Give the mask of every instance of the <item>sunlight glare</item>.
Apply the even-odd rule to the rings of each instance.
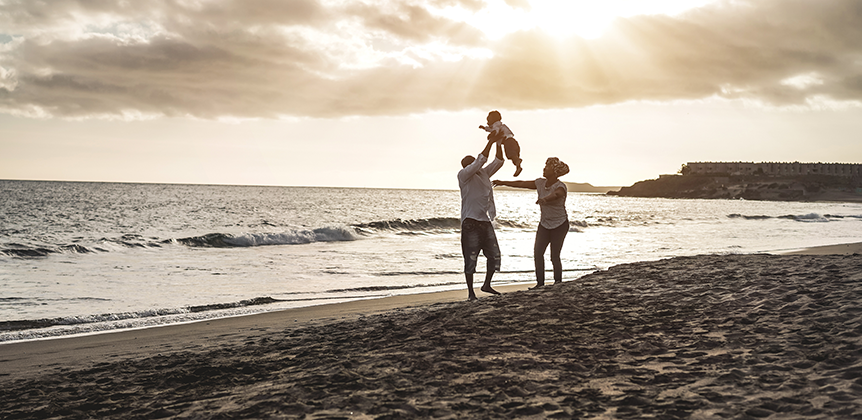
[[[501,0],[489,0],[485,9],[463,20],[481,30],[491,39],[498,39],[507,34],[520,30],[538,28],[555,37],[561,38],[575,35],[589,39],[600,37],[616,18],[648,14],[661,14],[674,15],[718,0],[605,0],[601,1],[589,0],[529,0],[530,6],[528,10],[511,7]]]

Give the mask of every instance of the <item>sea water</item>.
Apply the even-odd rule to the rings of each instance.
[[[0,180],[0,343],[168,324],[342,301],[465,288],[459,238],[460,197],[458,190],[424,190],[8,181]],[[572,281],[587,273],[621,263],[696,254],[777,252],[813,246],[862,241],[862,204],[630,198],[570,192],[567,199],[570,226],[562,254],[565,281]],[[497,232],[503,258],[502,271],[494,276],[494,285],[536,281],[533,266],[533,243],[539,216],[535,190],[496,190]],[[479,272],[486,264],[480,259]]]

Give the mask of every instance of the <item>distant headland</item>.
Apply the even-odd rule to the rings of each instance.
[[[607,194],[628,197],[693,198],[706,199],[736,199],[782,201],[847,201],[862,202],[862,164],[849,163],[751,162],[690,162],[683,165],[677,174],[661,175],[656,179],[640,181],[629,187],[623,187],[616,191],[608,191]]]
[[[589,183],[564,182],[568,192],[587,193],[597,193],[604,194],[610,192],[619,190],[622,187],[616,186],[594,186]],[[499,186],[494,188],[497,190],[520,190],[517,188]]]
[[[606,193],[619,190],[622,187],[616,186],[594,186],[589,183],[583,183],[565,182],[568,192],[595,193]]]

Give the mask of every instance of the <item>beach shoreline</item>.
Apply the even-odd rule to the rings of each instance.
[[[831,245],[813,247],[781,253],[783,255],[843,255],[862,254],[862,243],[851,243]]]
[[[501,286],[502,296],[481,295],[477,302],[466,302],[466,290],[381,298],[144,329],[0,345],[0,383],[10,397],[0,403],[0,413],[12,418],[104,416],[108,417],[323,417],[560,418],[605,416],[609,418],[720,416],[835,418],[862,415],[862,320],[862,274],[858,243],[811,248],[780,255],[705,255],[619,265],[560,285],[526,291],[528,285]]]
[[[388,311],[449,302],[466,301],[467,288],[459,290],[400,295],[279,310],[275,311],[126,330],[113,330],[81,335],[52,337],[40,339],[0,343],[0,383],[5,379],[17,379],[41,375],[57,369],[83,368],[93,364],[95,360],[114,361],[162,353],[166,354],[187,349],[202,349],[215,345],[209,341],[215,337],[222,341],[238,341],[279,327],[288,328],[307,327],[324,323],[351,320]],[[527,284],[494,286],[499,292],[506,293],[529,288]],[[491,296],[482,292],[476,287],[477,296]]]

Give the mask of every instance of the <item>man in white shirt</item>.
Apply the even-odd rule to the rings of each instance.
[[[485,281],[481,289],[485,293],[500,294],[491,287],[491,280],[494,273],[500,269],[501,255],[492,222],[496,214],[490,177],[504,165],[502,146],[501,141],[489,140],[485,148],[477,158],[467,156],[461,160],[462,168],[458,174],[458,178],[461,197],[461,244],[465,262],[465,274],[468,291],[468,301],[477,299],[473,287],[473,279],[480,249],[487,260]],[[496,141],[496,155],[494,160],[486,165],[491,147]]]

